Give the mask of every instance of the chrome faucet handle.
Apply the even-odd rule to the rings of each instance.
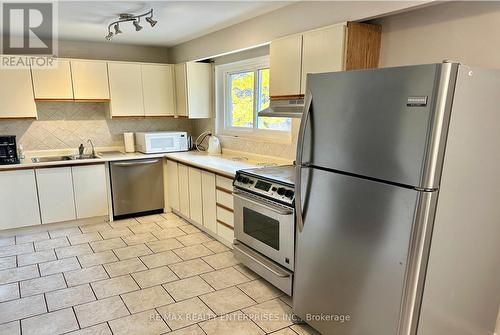
[[[83,156],[84,152],[85,149],[83,144],[80,144],[79,149],[78,147],[79,152],[79,156]]]

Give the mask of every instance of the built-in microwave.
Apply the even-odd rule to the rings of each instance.
[[[138,151],[147,154],[172,152],[185,151],[189,151],[189,140],[186,132],[165,131],[163,132],[143,132],[135,133],[136,149]]]

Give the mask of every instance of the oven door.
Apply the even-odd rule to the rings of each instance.
[[[169,152],[180,151],[180,137],[176,135],[154,134],[148,134],[146,138],[146,149],[148,153],[158,153]]]
[[[283,206],[277,205],[240,191],[234,191],[234,216],[235,238],[241,242],[264,255],[279,264],[293,271],[294,267],[294,251],[295,219],[294,210]]]

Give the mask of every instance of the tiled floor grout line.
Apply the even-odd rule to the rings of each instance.
[[[82,329],[80,323],[80,321],[79,321],[77,316],[76,313],[74,306],[71,306],[72,311],[78,326],[78,329]]]

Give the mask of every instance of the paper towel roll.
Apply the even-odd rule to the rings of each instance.
[[[125,152],[130,153],[135,152],[135,148],[134,133],[130,132],[129,132],[124,133]]]

